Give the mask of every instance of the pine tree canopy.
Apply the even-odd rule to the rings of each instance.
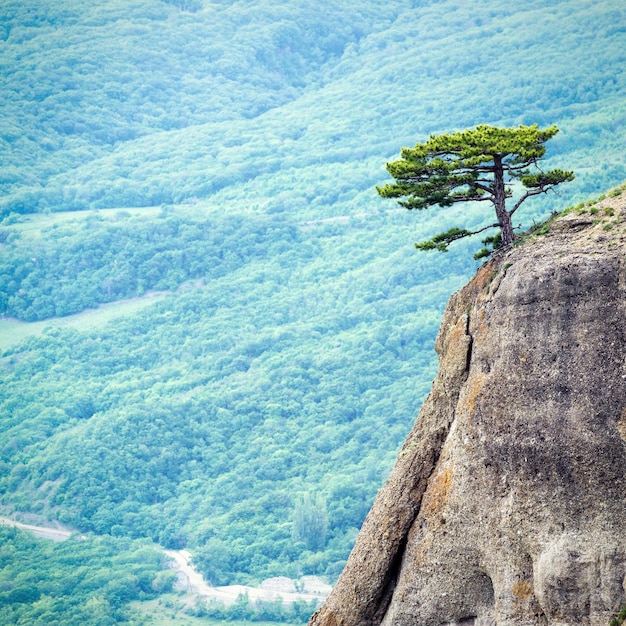
[[[382,197],[399,199],[398,203],[405,208],[423,210],[435,205],[446,207],[459,202],[476,201],[489,201],[495,209],[496,222],[473,231],[455,227],[415,246],[419,249],[447,251],[448,245],[458,239],[496,227],[500,229],[499,237],[489,237],[490,243],[508,246],[513,240],[512,215],[528,197],[549,191],[560,183],[573,180],[574,172],[556,169],[543,172],[537,164],[545,155],[545,143],[559,131],[555,125],[542,130],[536,125],[505,128],[480,125],[475,128],[450,134],[431,135],[425,143],[418,143],[412,148],[402,148],[401,159],[387,163],[387,171],[396,181],[376,189]],[[514,188],[518,196],[509,210],[506,205],[507,200],[514,197]]]

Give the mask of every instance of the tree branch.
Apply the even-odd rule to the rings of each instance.
[[[494,199],[493,196],[476,195],[471,197],[465,196],[461,196],[453,202],[471,202],[478,201],[476,202],[484,201],[488,201],[493,203]]]
[[[499,222],[494,224],[488,225],[483,227],[478,230],[469,233],[467,236],[470,236],[478,234],[482,232],[491,228],[501,227],[500,226]]]
[[[538,167],[537,164],[538,159],[532,158],[522,163],[513,165],[511,164],[503,163],[503,169],[508,172],[514,171],[523,170],[527,168],[532,165],[534,165]]]
[[[483,184],[483,182],[478,181],[474,181],[473,186],[482,190],[486,192],[486,193],[493,194],[493,189],[489,186],[487,184]]]
[[[513,207],[508,213],[511,217],[515,212],[527,198],[533,196],[541,194],[546,192],[553,187],[552,185],[545,188],[544,187],[533,189],[528,191],[521,197],[518,200]]]

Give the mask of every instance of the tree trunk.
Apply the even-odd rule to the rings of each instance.
[[[504,180],[504,172],[502,162],[502,157],[499,155],[494,155],[494,202],[496,214],[501,232],[501,243],[502,247],[506,247],[512,244],[514,236],[511,218],[510,214],[505,210],[506,194]]]

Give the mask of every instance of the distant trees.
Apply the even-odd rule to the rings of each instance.
[[[91,626],[134,622],[127,603],[136,600],[146,600],[172,591],[177,575],[167,567],[163,553],[154,549],[154,545],[147,541],[131,541],[122,538],[84,536],[57,543],[33,537],[20,530],[0,525],[0,624],[81,624]]]
[[[187,280],[203,277],[215,278],[240,267],[251,258],[264,256],[284,246],[285,242],[304,239],[294,225],[276,224],[269,218],[261,217],[254,220],[231,217],[222,220],[176,216],[164,212],[151,220],[122,215],[91,220],[79,219],[66,228],[55,225],[45,231],[41,240],[37,241],[36,258],[17,228],[8,227],[0,268],[0,314],[27,321],[66,316],[103,303],[142,295],[149,290],[174,290]]]
[[[423,210],[435,205],[446,207],[460,202],[477,201],[489,201],[495,210],[496,222],[472,231],[457,226],[415,245],[420,250],[436,249],[445,252],[453,241],[494,228],[500,228],[497,236],[486,239],[485,243],[507,246],[514,242],[512,216],[527,198],[549,191],[561,183],[573,180],[573,172],[559,169],[543,172],[537,164],[545,153],[545,143],[559,131],[555,125],[542,130],[536,125],[513,128],[501,128],[481,125],[473,129],[449,134],[433,135],[424,143],[418,143],[412,148],[402,148],[401,159],[387,163],[387,170],[396,182],[377,188],[379,195],[388,198],[406,198],[397,202],[405,208]],[[514,188],[520,192],[512,207],[507,210],[506,201],[514,196]],[[490,252],[485,248],[476,257],[485,256]]]
[[[323,497],[319,494],[312,495],[306,492],[303,496],[299,497],[296,501],[293,523],[293,530],[292,535],[294,540],[304,542],[308,549],[312,551],[317,551],[323,549],[326,542],[326,534],[328,526],[328,520],[326,508],[326,503]]]
[[[0,451],[0,492],[6,506],[53,516],[77,529],[123,537],[146,537],[173,549],[185,543],[204,575],[216,585],[309,573],[337,577],[378,488],[413,420],[415,407],[428,389],[436,366],[432,343],[445,299],[463,278],[463,263],[450,255],[443,259],[425,258],[417,269],[409,254],[375,261],[370,252],[386,245],[391,254],[409,237],[414,224],[396,212],[362,220],[301,225],[302,216],[271,218],[246,212],[201,212],[180,207],[161,211],[106,212],[70,221],[64,216],[37,216],[7,225],[0,284],[40,316],[38,297],[65,309],[85,295],[93,307],[106,293],[103,283],[112,276],[110,300],[136,295],[140,280],[145,290],[166,288],[166,282],[189,281],[184,288],[140,311],[133,301],[70,320],[52,320],[44,333],[10,349],[0,360],[0,429],[5,443]],[[14,344],[15,325],[0,327],[0,338]]]

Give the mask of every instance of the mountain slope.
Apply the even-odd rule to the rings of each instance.
[[[2,178],[0,300],[3,314],[26,321],[49,320],[49,329],[9,349],[2,357],[0,485],[4,507],[59,518],[85,531],[151,537],[170,547],[190,546],[208,579],[222,582],[280,574],[325,573],[333,578],[342,568],[357,531],[435,373],[434,336],[448,295],[465,282],[477,265],[469,259],[478,242],[461,243],[445,256],[418,255],[411,244],[461,217],[469,227],[485,219],[478,206],[412,214],[378,198],[373,186],[385,180],[384,161],[429,133],[477,124],[556,123],[562,131],[548,146],[549,165],[574,169],[578,178],[559,195],[543,198],[519,211],[523,225],[626,179],[623,158],[626,100],[624,11],[617,2],[531,2],[516,10],[502,0],[487,0],[479,12],[462,2],[324,2],[320,4],[135,0],[59,2],[5,2],[0,20]],[[56,328],[57,317],[161,291],[161,302],[91,331]]]
[[[4,16],[5,40],[2,47],[6,171],[4,211],[162,204],[209,196],[217,203],[245,205],[272,202],[278,189],[285,194],[288,206],[304,196],[319,197],[346,179],[364,180],[348,189],[352,193],[372,186],[381,175],[381,161],[427,133],[486,123],[557,123],[563,132],[556,152],[568,152],[570,164],[580,172],[576,189],[587,193],[608,188],[626,177],[616,149],[623,144],[624,94],[624,15],[615,0],[593,3],[577,0],[547,6],[537,1],[512,10],[506,3],[493,0],[479,12],[459,2],[386,3],[385,8],[371,2],[329,3],[307,10],[294,1],[275,6],[245,2],[210,4],[192,13],[155,0],[101,5],[10,4]]]

